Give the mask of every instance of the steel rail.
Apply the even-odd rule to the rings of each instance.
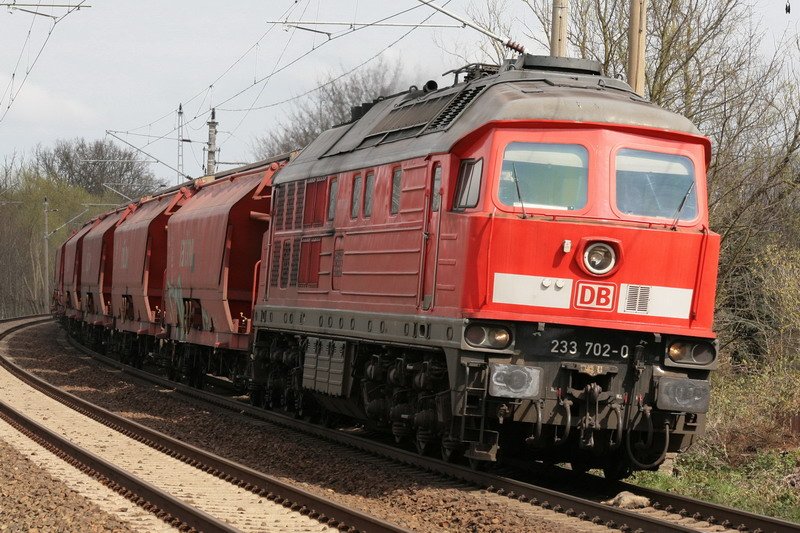
[[[113,413],[60,389],[29,373],[5,357],[0,357],[0,365],[17,377],[36,389],[63,404],[111,428],[159,451],[166,453],[186,463],[300,513],[317,520],[326,525],[346,531],[359,531],[381,533],[408,533],[408,530],[291,485],[273,477],[193,446]],[[48,321],[47,319],[14,326],[0,335],[0,339],[15,331]],[[103,360],[114,361],[92,351]]]
[[[654,508],[708,522],[713,525],[719,525],[726,528],[755,533],[800,533],[800,525],[776,518],[767,517],[746,511],[734,509],[729,507],[709,502],[700,501],[650,488],[633,485],[620,481],[619,485],[622,490],[627,490],[650,499],[651,504]]]
[[[593,500],[578,497],[508,478],[493,475],[420,455],[392,446],[339,431],[321,427],[286,415],[257,408],[211,393],[189,387],[129,366],[85,347],[68,336],[69,341],[73,346],[96,359],[136,377],[217,406],[292,429],[366,452],[465,482],[502,495],[584,520],[622,530],[659,533],[674,532],[697,532],[696,528],[692,528],[651,516],[606,505]]]
[[[189,387],[122,363],[87,348],[68,336],[68,340],[74,347],[106,364],[117,368],[133,376],[217,406],[367,452],[470,483],[509,496],[592,521],[624,529],[651,531],[697,531],[690,528],[649,516],[615,508],[590,500],[585,500],[509,478],[491,475],[423,456],[354,435],[308,423],[283,414],[258,408],[215,394]],[[653,507],[697,520],[753,533],[800,533],[800,525],[783,520],[643,487],[617,481],[615,488],[627,490],[651,499]],[[607,481],[596,476],[591,482],[607,488]],[[571,504],[576,500],[584,501],[586,505]],[[562,501],[561,496],[568,498]]]
[[[88,475],[95,478],[138,505],[175,527],[191,528],[207,533],[231,533],[239,530],[180,500],[129,473],[124,469],[77,445],[14,409],[0,399],[0,417],[13,427],[39,444],[72,464]]]
[[[230,533],[238,530],[206,513],[179,500],[169,494],[131,474],[122,468],[79,446],[13,408],[0,399],[0,417],[13,427],[56,455],[75,466],[88,475],[97,479],[107,486],[174,527],[192,528],[207,533]],[[0,332],[0,341],[15,332],[31,326],[45,323],[53,320],[42,315],[35,315],[28,317],[13,318],[0,320],[0,325],[17,321],[21,323]],[[0,364],[6,361],[1,357]],[[29,318],[27,322],[22,321]]]

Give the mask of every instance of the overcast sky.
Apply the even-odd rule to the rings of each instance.
[[[387,49],[410,28],[367,28],[329,41],[325,36],[267,23],[271,20],[289,19],[366,22],[415,8],[392,21],[420,23],[434,11],[414,0],[373,1],[345,0],[236,0],[228,2],[189,0],[156,1],[152,0],[87,0],[92,7],[72,13],[54,26],[51,18],[0,8],[0,114],[7,113],[0,123],[0,159],[29,152],[38,143],[49,145],[60,138],[102,139],[107,129],[137,133],[120,136],[174,167],[177,159],[176,113],[178,103],[183,102],[187,124],[184,135],[195,142],[185,144],[185,173],[200,176],[209,107],[217,106],[222,162],[251,161],[253,138],[265,134],[292,104],[271,105],[311,90],[326,73],[341,74],[380,53],[388,59],[402,58],[406,80],[419,84],[439,78],[442,72],[460,65],[460,61],[442,52],[434,42],[434,34],[447,41],[461,41],[466,51],[480,36],[467,29],[417,29]],[[800,0],[794,0],[794,14],[784,14],[785,0],[753,0],[767,30],[766,49],[783,33],[797,34]],[[162,164],[152,165],[157,175],[173,184],[177,174]],[[525,39],[521,28],[510,37],[523,42],[534,54],[546,52]],[[447,8],[462,14],[469,0],[451,0]],[[453,24],[446,16],[435,13],[427,23]],[[41,9],[45,13],[62,16],[65,9]],[[18,94],[8,110],[10,94]],[[161,141],[143,135],[166,136]],[[323,28],[337,33],[344,28]],[[19,89],[27,70],[31,73]]]

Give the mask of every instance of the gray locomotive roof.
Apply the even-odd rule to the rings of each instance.
[[[661,108],[636,95],[627,84],[615,79],[597,75],[536,70],[511,70],[429,93],[403,94],[377,102],[357,121],[327,130],[312,142],[276,176],[275,184],[336,173],[449,151],[455,143],[474,130],[491,121],[523,119],[607,123],[649,127],[698,134],[696,127],[686,118]]]

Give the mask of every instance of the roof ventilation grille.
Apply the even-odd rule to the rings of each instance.
[[[468,106],[484,89],[486,85],[479,85],[466,88],[455,97],[446,108],[441,111],[427,126],[425,133],[442,130],[446,129]]]

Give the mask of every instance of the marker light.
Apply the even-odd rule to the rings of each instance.
[[[504,327],[475,324],[471,324],[465,329],[464,338],[469,345],[477,348],[506,349],[511,343],[511,334],[509,330]]]

